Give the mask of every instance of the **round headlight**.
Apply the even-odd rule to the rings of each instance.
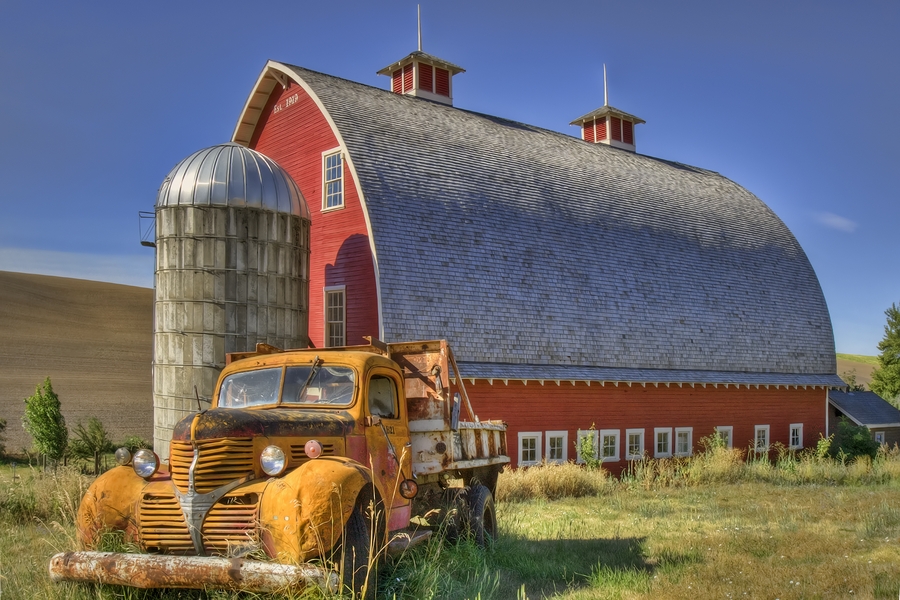
[[[272,445],[265,448],[262,452],[260,458],[260,462],[262,469],[267,475],[274,476],[279,475],[284,469],[286,465],[286,460],[284,452],[277,446]]]
[[[120,466],[124,466],[128,465],[131,461],[132,457],[131,452],[126,448],[122,447],[115,450],[115,459],[116,463]]]
[[[141,449],[136,451],[132,458],[133,468],[136,474],[145,479],[150,477],[155,474],[159,466],[159,460],[156,454],[150,450],[146,449]]]

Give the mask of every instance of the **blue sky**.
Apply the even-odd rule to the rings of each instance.
[[[609,66],[610,104],[648,121],[636,129],[638,152],[716,170],[757,194],[793,230],[818,274],[831,313],[838,352],[873,354],[883,334],[885,308],[900,300],[897,258],[900,254],[900,177],[900,2],[768,2],[423,1],[424,50],[466,68],[454,81],[455,105],[577,135],[569,121],[603,104],[602,64]],[[138,210],[152,210],[159,184],[178,160],[199,149],[229,140],[240,110],[267,59],[288,62],[386,89],[389,81],[374,72],[416,48],[416,2],[339,2],[31,2],[3,0],[0,11],[0,270],[23,271],[152,286],[152,250],[139,246]]]

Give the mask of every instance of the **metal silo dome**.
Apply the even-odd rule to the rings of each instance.
[[[275,162],[261,153],[235,143],[228,143],[210,147],[196,152],[179,162],[168,175],[159,189],[156,204],[157,208],[185,205],[247,207],[292,214],[309,219],[309,209],[294,180]]]

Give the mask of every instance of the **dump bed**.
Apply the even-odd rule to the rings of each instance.
[[[405,382],[405,393],[407,400],[413,471],[417,475],[431,474],[508,463],[506,433],[506,423],[496,420],[480,421],[473,411],[451,350],[446,340],[387,344],[389,356],[401,367]],[[463,420],[461,412],[469,419]]]

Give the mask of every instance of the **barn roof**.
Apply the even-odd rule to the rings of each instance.
[[[854,422],[859,425],[870,427],[900,427],[900,410],[889,403],[873,392],[869,391],[862,391],[846,392],[831,390],[828,393],[829,402]]]
[[[397,94],[286,64],[270,62],[266,70],[295,80],[310,92],[332,121],[358,185],[373,237],[384,340],[449,338],[460,361],[467,364],[504,365],[641,370],[704,371],[711,381],[735,373],[826,375],[821,381],[838,386],[831,321],[818,280],[802,248],[781,220],[753,194],[716,172],[583,141],[530,125]],[[249,102],[234,137],[248,128]]]

